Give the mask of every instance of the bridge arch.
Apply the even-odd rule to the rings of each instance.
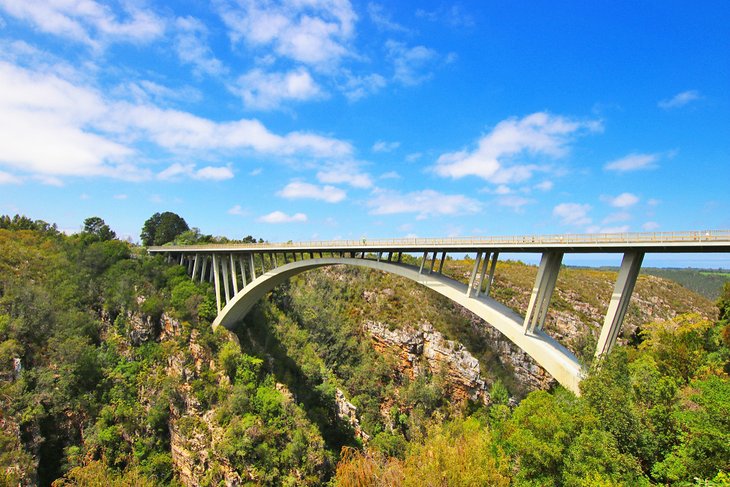
[[[232,297],[214,320],[213,327],[222,326],[231,329],[244,318],[251,309],[264,295],[292,277],[301,273],[322,267],[336,265],[350,265],[388,272],[414,281],[440,294],[466,308],[495,328],[530,356],[563,386],[579,394],[578,385],[582,375],[582,369],[576,357],[568,350],[546,334],[543,330],[537,328],[526,334],[523,323],[525,319],[509,308],[487,296],[468,296],[466,285],[439,273],[423,273],[413,267],[386,261],[341,257],[324,257],[291,262],[274,268],[259,276]]]

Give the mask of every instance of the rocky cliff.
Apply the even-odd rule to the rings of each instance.
[[[482,377],[478,360],[460,343],[447,339],[429,323],[421,323],[412,328],[408,327],[390,330],[385,323],[373,321],[364,321],[363,330],[372,340],[375,348],[382,352],[392,352],[399,358],[399,372],[413,379],[423,374],[443,374],[447,394],[457,401],[471,400],[485,404],[489,403],[488,385]]]

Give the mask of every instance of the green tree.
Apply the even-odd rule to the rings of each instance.
[[[142,243],[146,246],[157,245],[163,245],[174,240],[179,235],[189,230],[189,226],[183,218],[172,212],[165,212],[163,213],[156,213],[145,222],[142,229],[141,236]]]
[[[96,236],[100,241],[108,241],[116,238],[116,234],[105,222],[102,218],[94,216],[84,219],[84,233]]]

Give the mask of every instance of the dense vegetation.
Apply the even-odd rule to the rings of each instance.
[[[723,289],[724,284],[730,281],[730,271],[721,269],[696,269],[690,268],[686,269],[664,268],[644,268],[641,273],[653,275],[676,281],[686,288],[706,297],[713,300],[718,299]]]
[[[591,368],[579,398],[563,389],[532,392],[516,406],[509,398],[519,387],[463,313],[422,288],[389,275],[355,269],[321,270],[298,277],[277,289],[252,312],[236,335],[209,327],[216,311],[210,283],[192,283],[183,270],[116,238],[101,218],[86,219],[83,233],[64,237],[53,225],[20,217],[0,217],[0,484],[81,485],[217,485],[225,479],[258,485],[609,485],[687,484],[720,485],[730,482],[730,285],[718,302],[718,320],[691,314],[643,325],[634,340]],[[450,400],[448,378],[437,370],[412,378],[401,370],[397,355],[375,350],[361,330],[362,322],[376,319],[396,328],[427,321],[449,338],[461,340],[481,362],[492,386],[490,406]],[[523,284],[535,269],[517,263],[504,263],[494,295],[519,309]],[[351,424],[338,418],[336,398],[342,392],[356,407],[363,434],[358,437]],[[561,272],[561,279],[576,280],[594,300],[602,273]],[[193,228],[174,235],[177,242],[211,241]],[[448,262],[449,273],[460,279],[469,262]],[[555,309],[570,309],[571,304],[558,294]],[[684,297],[672,295],[669,301],[688,304]]]

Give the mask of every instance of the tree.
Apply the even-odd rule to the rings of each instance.
[[[116,234],[105,222],[102,218],[94,216],[95,217],[90,217],[84,220],[84,233],[96,236],[102,241],[108,241],[116,238]]]
[[[189,226],[182,217],[172,212],[166,212],[162,213],[156,213],[145,222],[142,229],[141,236],[142,243],[146,246],[155,245],[163,245],[174,240],[179,235],[184,232],[189,230]]]

